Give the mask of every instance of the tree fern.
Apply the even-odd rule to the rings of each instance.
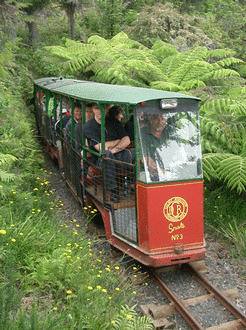
[[[161,40],[156,40],[152,46],[153,54],[161,61],[163,60],[169,56],[174,55],[178,55],[179,53],[176,47],[175,48],[172,44],[164,42]]]

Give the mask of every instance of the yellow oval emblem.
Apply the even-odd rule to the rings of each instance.
[[[188,205],[186,201],[183,198],[179,197],[174,197],[170,199],[165,203],[163,210],[164,215],[167,219],[168,220],[172,222],[178,222],[184,219],[186,216],[188,212]]]

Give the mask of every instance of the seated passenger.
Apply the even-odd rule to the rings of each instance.
[[[62,130],[63,128],[64,130],[67,124],[71,118],[71,116],[66,108],[62,108]],[[59,119],[58,119],[55,124],[54,128],[57,133],[60,134],[60,130],[61,120]],[[58,113],[59,115],[59,111],[57,111]],[[58,116],[57,116],[58,118],[60,117]],[[59,106],[58,107],[59,109]]]
[[[75,146],[76,150],[80,153],[82,150],[82,121],[80,120],[79,122],[75,124]],[[90,119],[92,119],[94,115],[92,108],[93,103],[88,103],[90,102],[86,103],[85,114],[85,120],[86,124]]]
[[[114,106],[110,107],[106,116],[107,116],[107,117],[110,121],[114,121],[114,119],[116,119],[120,121],[121,121],[124,116],[123,111],[123,109],[121,107],[117,106]]]
[[[124,128],[120,122],[116,119],[112,121],[105,119],[105,149],[106,157],[115,160],[124,161],[122,162],[131,163],[132,161],[132,153],[128,150],[124,149],[130,144],[130,140]],[[103,152],[101,141],[101,112],[99,107],[97,104],[93,104],[92,110],[93,108],[94,117],[86,123],[83,127],[83,132],[85,136],[88,140],[89,147],[99,153]],[[107,162],[105,168],[106,179],[108,187],[111,191],[111,195],[110,200],[113,202],[120,202],[119,191],[115,177],[116,167],[114,161],[111,162]],[[101,159],[94,155],[93,156],[93,161],[97,166],[101,167]]]
[[[74,117],[69,120],[66,126],[65,131],[65,141],[69,144],[71,144],[71,137],[72,121],[73,119],[74,125],[80,121],[81,121],[82,117],[82,107],[80,102],[75,102],[74,105]]]
[[[148,115],[149,121],[147,125],[142,128],[141,133],[142,137],[144,137],[144,142],[142,146],[143,150],[143,158],[141,162],[145,165],[148,170],[147,173],[149,174],[151,181],[159,181],[161,176],[165,174],[165,168],[163,162],[163,158],[160,154],[161,148],[166,145],[168,140],[170,136],[170,127],[167,123],[167,116],[164,114],[151,114],[153,115]],[[146,172],[142,172],[140,175],[140,180],[146,181]]]

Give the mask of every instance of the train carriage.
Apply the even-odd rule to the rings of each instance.
[[[203,184],[199,118],[199,99],[185,94],[127,86],[112,85],[61,78],[40,78],[34,82],[35,110],[39,131],[53,159],[62,157],[63,165],[63,176],[74,195],[82,205],[93,205],[101,212],[108,241],[112,246],[131,256],[143,264],[158,267],[184,263],[205,259],[205,244],[203,230]],[[62,113],[64,99],[69,100],[71,107],[71,117],[74,117],[74,105],[78,100],[82,105],[82,123],[85,124],[87,103],[96,104],[100,110],[101,116],[100,149],[99,151],[89,145],[86,138],[82,133],[81,152],[76,149],[75,130],[75,122],[71,122],[71,138],[69,142],[65,140],[63,127],[57,134],[53,126]],[[107,123],[106,109],[113,105],[120,106],[125,112],[127,121],[132,115],[134,128],[134,140],[123,150],[128,153],[131,161],[123,161],[112,158],[105,148],[106,143]],[[110,183],[111,168],[118,190],[119,200],[111,199]],[[45,96],[45,106],[41,101]]]

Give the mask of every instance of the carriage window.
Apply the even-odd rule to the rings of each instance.
[[[138,152],[139,162],[139,180],[146,182],[173,181],[199,178],[202,177],[202,162],[199,127],[198,112],[190,111],[165,113],[158,111],[154,112],[137,113],[137,124],[139,140],[139,148]]]

